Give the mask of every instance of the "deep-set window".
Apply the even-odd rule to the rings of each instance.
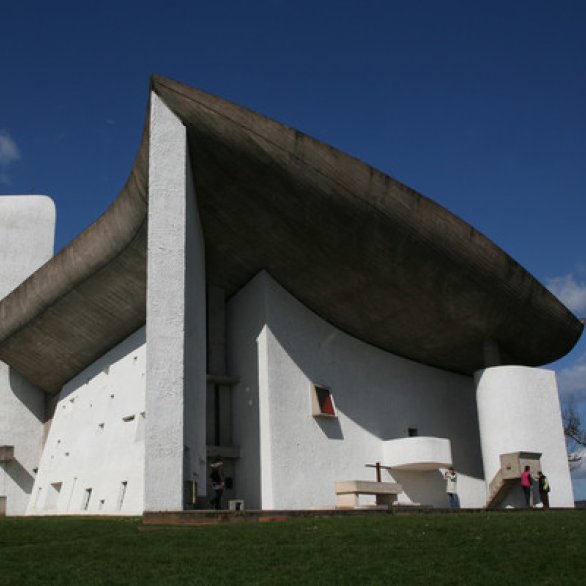
[[[312,400],[312,416],[336,417],[336,412],[332,392],[328,387],[321,385],[313,384],[311,386]]]

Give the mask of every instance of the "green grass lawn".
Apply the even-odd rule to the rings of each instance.
[[[307,518],[275,522],[173,527],[143,527],[139,518],[30,518],[22,519],[0,518],[0,584],[210,584],[406,584],[471,584],[562,585],[586,583],[586,511],[432,514],[337,518]]]

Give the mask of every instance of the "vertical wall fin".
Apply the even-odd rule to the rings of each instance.
[[[151,96],[147,281],[147,365],[145,459],[145,511],[183,509],[184,481],[197,479],[202,475],[205,458],[205,277],[203,242],[189,162],[185,127],[154,92]]]

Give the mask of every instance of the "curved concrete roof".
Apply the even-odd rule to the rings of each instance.
[[[309,308],[347,333],[385,350],[436,367],[467,374],[484,367],[483,347],[487,339],[499,346],[502,362],[536,366],[556,360],[572,349],[584,328],[578,319],[523,268],[486,237],[436,203],[373,168],[302,133],[239,106],[162,77],[154,76],[150,86],[186,125],[199,209],[205,236],[207,282],[225,288],[229,297],[263,268]],[[148,191],[148,120],[141,146],[129,180],[113,205],[102,217],[0,303],[0,358],[51,394],[58,391],[65,382],[145,322],[146,242]]]

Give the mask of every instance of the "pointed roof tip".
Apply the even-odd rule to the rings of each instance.
[[[149,80],[149,86],[151,90],[152,92],[158,84],[165,79],[167,79],[165,77],[157,73],[151,73]]]
[[[157,73],[152,73],[150,76],[150,87],[152,91],[161,85],[170,85],[172,84],[185,85],[167,76],[162,75]]]
[[[159,94],[166,90],[183,90],[202,91],[174,79],[173,78],[155,73],[152,73],[150,77],[150,84],[149,82],[150,91]]]

